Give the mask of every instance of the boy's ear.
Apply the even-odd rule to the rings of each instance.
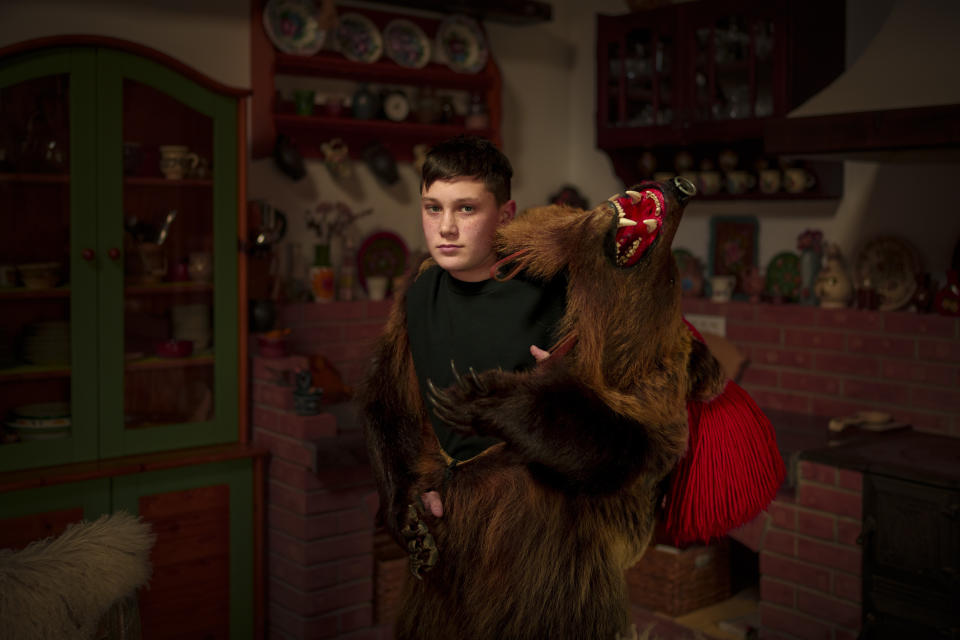
[[[516,202],[513,200],[509,200],[500,207],[500,218],[499,220],[500,224],[504,224],[513,220],[516,212]]]

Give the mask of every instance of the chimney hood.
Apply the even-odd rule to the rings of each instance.
[[[877,33],[859,57],[834,81],[784,117],[770,119],[765,126],[765,150],[776,155],[901,162],[960,162],[960,0],[898,0]]]

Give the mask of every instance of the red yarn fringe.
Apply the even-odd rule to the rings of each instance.
[[[776,445],[775,435],[770,421],[747,393],[733,381],[729,380],[723,393],[708,403],[688,402],[689,439],[688,450],[673,472],[666,500],[664,521],[665,531],[674,544],[679,545],[720,537],[755,517],[775,496],[785,476],[785,465]]]

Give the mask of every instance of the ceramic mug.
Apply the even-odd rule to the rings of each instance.
[[[199,157],[197,154],[190,152],[188,147],[183,145],[161,145],[159,148],[160,156],[159,167],[162,174],[168,179],[182,179],[186,173],[191,172],[196,169],[199,162]]]
[[[718,193],[721,187],[721,176],[719,172],[715,171],[701,171],[700,174],[699,185],[701,192],[705,195],[712,195]]]
[[[746,171],[739,170],[735,171],[731,171],[726,174],[726,179],[727,191],[732,194],[741,194],[746,192],[754,187],[756,182],[754,175]]]
[[[784,173],[784,187],[787,192],[792,193],[801,193],[812,188],[816,183],[816,179],[814,175],[805,169],[801,168],[787,168]]]
[[[297,89],[293,93],[294,98],[295,110],[297,115],[306,116],[312,115],[314,106],[315,92],[311,90]]]
[[[370,300],[378,301],[385,299],[390,281],[386,276],[368,276],[366,279],[366,285]]]
[[[732,275],[716,275],[711,277],[711,302],[728,302],[731,298],[736,281],[736,277]]]
[[[760,173],[759,185],[760,191],[766,194],[770,194],[778,192],[781,188],[782,184],[782,172],[778,169],[762,169]]]
[[[138,245],[138,251],[141,261],[143,269],[142,281],[146,283],[153,283],[160,282],[166,274],[168,266],[167,259],[162,245],[151,242],[143,242]]]

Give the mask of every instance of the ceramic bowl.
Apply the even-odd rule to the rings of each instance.
[[[192,354],[193,350],[193,342],[188,340],[180,340],[172,339],[158,343],[156,347],[156,352],[159,357],[186,357]]]
[[[45,263],[31,263],[18,265],[18,269],[22,283],[27,289],[37,289],[50,288],[56,286],[60,279],[61,263],[57,262],[49,262]]]

